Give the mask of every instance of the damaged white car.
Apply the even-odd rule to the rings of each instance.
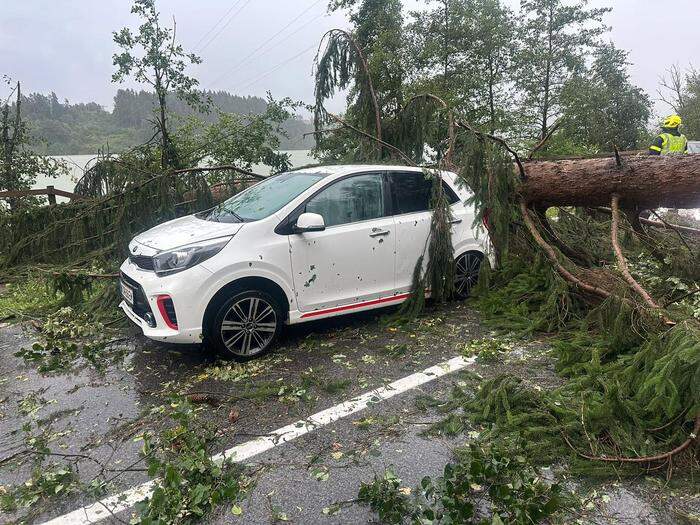
[[[122,310],[149,338],[176,343],[204,342],[226,355],[242,361],[259,356],[270,349],[285,324],[293,324],[398,304],[409,296],[414,265],[425,248],[431,225],[430,198],[432,181],[420,168],[357,165],[308,168],[271,176],[210,210],[164,223],[135,237],[129,246],[130,255],[121,267]],[[456,265],[456,291],[464,298],[476,282],[487,240],[479,240],[473,227],[474,209],[466,203],[471,194],[457,183],[455,174],[441,171],[444,187],[452,206],[452,235]]]

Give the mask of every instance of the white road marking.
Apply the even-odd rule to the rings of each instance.
[[[226,457],[237,462],[241,462],[322,427],[363,410],[373,404],[393,397],[446,375],[463,369],[472,364],[476,358],[455,357],[447,361],[408,376],[317,413],[309,417],[278,429],[265,436],[240,444],[212,457],[213,461],[222,462]],[[151,496],[158,480],[151,480],[117,494],[48,521],[44,525],[64,525],[91,524],[108,518],[132,507],[137,503]]]

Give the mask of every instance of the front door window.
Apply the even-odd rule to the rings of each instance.
[[[379,218],[385,216],[383,189],[384,184],[381,176],[377,174],[355,176],[336,182],[315,196],[307,203],[305,211],[320,214],[324,219],[326,227],[334,226]]]

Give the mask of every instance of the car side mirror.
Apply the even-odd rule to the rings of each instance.
[[[306,212],[300,215],[297,220],[294,230],[298,233],[321,231],[325,231],[325,223],[323,217],[319,214]]]

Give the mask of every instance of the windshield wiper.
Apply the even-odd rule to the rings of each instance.
[[[240,223],[246,222],[241,216],[236,213],[232,211],[227,211],[227,213],[231,214],[233,217],[237,219]]]

